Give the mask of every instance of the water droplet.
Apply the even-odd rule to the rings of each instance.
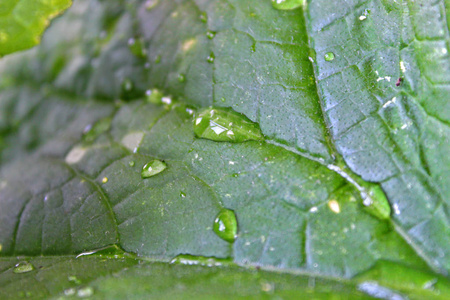
[[[151,11],[154,7],[156,7],[157,4],[158,6],[159,0],[146,0],[145,5],[145,7],[147,11]]]
[[[76,276],[68,276],[68,281],[78,285],[82,283],[81,282]]]
[[[253,122],[243,115],[228,108],[207,108],[197,113],[194,120],[194,132],[197,137],[215,141],[232,142],[242,142],[250,140],[264,140],[264,138],[258,124]]]
[[[66,296],[70,296],[75,295],[76,291],[76,289],[74,288],[70,288],[65,290],[64,289],[64,293]]]
[[[103,177],[102,179],[102,183],[104,183],[104,184],[108,182],[108,178],[107,177]]]
[[[180,194],[181,197],[184,198],[186,197],[186,194],[185,193],[181,191]]]
[[[142,38],[130,38],[128,41],[128,46],[133,55],[140,58],[145,58],[147,55],[147,50],[146,50],[144,42]]]
[[[135,163],[134,161],[130,161],[129,164],[130,167],[134,167]]]
[[[204,23],[208,22],[207,21],[207,16],[206,12],[202,12],[200,15],[200,20]]]
[[[271,0],[272,4],[273,7],[280,10],[290,10],[295,9],[303,5],[304,0]]]
[[[93,126],[89,126],[88,130],[85,131],[83,135],[83,141],[89,143],[93,142],[95,139],[103,133],[109,130],[111,125],[112,119],[109,117],[105,117],[107,118],[103,118],[96,122]]]
[[[327,62],[333,61],[335,57],[334,53],[330,52],[327,52],[324,56],[325,61],[329,61]]]
[[[141,177],[144,178],[148,178],[156,175],[160,173],[166,169],[167,167],[166,163],[163,162],[159,160],[153,160],[148,163],[142,168]]]
[[[81,298],[85,298],[90,297],[94,294],[94,290],[93,288],[88,286],[89,287],[86,287],[82,288],[77,291],[77,296]]]
[[[35,269],[33,265],[29,262],[25,261],[16,264],[13,270],[14,273],[18,274],[22,273],[26,273],[34,270]]]
[[[226,241],[230,242],[234,242],[237,232],[237,224],[236,217],[233,211],[228,209],[222,209],[216,217],[214,221],[213,228],[214,232],[221,238]]]
[[[155,58],[154,62],[155,64],[159,64],[161,61],[161,55],[157,55]]]
[[[181,82],[185,82],[186,79],[184,74],[179,74],[178,77],[178,81]]]
[[[220,102],[225,102],[227,100],[223,97],[222,96],[220,100],[222,101]]]
[[[367,212],[380,219],[388,219],[391,213],[391,209],[388,201],[383,191],[379,185],[375,184],[366,184],[364,188],[368,191],[367,193],[363,192],[360,194],[363,199],[363,203]]]
[[[215,56],[213,52],[211,52],[209,56],[208,56],[206,60],[208,61],[206,62],[213,63],[215,59]]]
[[[212,31],[208,31],[207,30],[206,35],[208,39],[213,39],[215,37],[216,33],[217,32]]]
[[[231,265],[233,264],[231,260],[230,259],[226,259],[210,257],[196,256],[190,255],[186,255],[182,254],[184,255],[179,255],[174,258],[169,262],[172,264],[195,265],[207,266],[209,267],[218,266]]]
[[[122,82],[122,89],[127,92],[131,91],[133,88],[133,82],[129,79],[128,78],[126,79]]]
[[[145,94],[146,94],[146,98],[148,102],[155,104],[162,104],[162,99],[164,96],[164,95],[160,90],[156,89],[151,89],[153,90],[147,90]]]

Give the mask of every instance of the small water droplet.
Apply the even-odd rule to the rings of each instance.
[[[217,32],[211,31],[207,31],[206,35],[208,39],[213,39],[215,37],[216,33]]]
[[[73,276],[68,276],[68,281],[71,282],[72,282],[78,285],[82,283],[81,282],[76,276],[72,275]]]
[[[160,0],[146,0],[145,5],[145,7],[147,11],[151,11],[152,9],[158,5],[159,1]]]
[[[104,183],[104,184],[108,182],[108,178],[107,177],[103,177],[102,179],[102,183]]]
[[[203,110],[197,113],[194,119],[194,132],[197,137],[215,141],[234,142],[242,142],[250,140],[263,140],[264,138],[258,124],[253,122],[243,115],[228,108],[212,108],[212,107]]]
[[[76,291],[76,289],[74,288],[70,288],[65,290],[64,289],[64,294],[67,296],[71,296],[75,295]]]
[[[156,175],[160,173],[166,169],[167,167],[166,163],[163,162],[159,160],[153,160],[143,166],[141,174],[141,177],[145,179]]]
[[[82,288],[77,291],[77,296],[81,298],[85,298],[90,297],[94,294],[94,290],[93,288],[88,286],[89,287],[86,287]]]
[[[146,98],[147,101],[154,104],[162,104],[162,99],[164,96],[164,95],[160,90],[156,89],[151,89],[153,90],[148,90],[145,92]]]
[[[218,266],[231,265],[233,264],[231,260],[230,259],[226,259],[200,256],[186,255],[182,254],[184,255],[179,255],[174,258],[169,262],[172,264],[195,265],[207,266],[209,267]]]
[[[129,164],[130,167],[134,167],[135,163],[134,161],[130,161]]]
[[[272,4],[273,7],[280,10],[290,10],[295,9],[303,5],[303,2],[306,0],[271,0]]]
[[[222,101],[220,102],[225,102],[227,100],[223,97],[222,96],[220,100]]]
[[[184,74],[179,74],[178,77],[178,81],[181,82],[185,82],[186,79]]]
[[[204,23],[208,22],[207,21],[207,16],[206,12],[202,12],[200,15],[200,20]]]
[[[129,79],[128,78],[126,79],[122,82],[122,89],[127,92],[131,91],[133,88],[133,82]]]
[[[215,56],[213,52],[211,52],[209,56],[208,56],[206,60],[208,61],[206,62],[213,63],[215,59]]]
[[[181,197],[184,198],[186,197],[186,194],[185,193],[181,191],[180,194]]]
[[[236,217],[233,211],[228,209],[222,209],[216,217],[214,221],[213,228],[214,232],[221,238],[226,241],[230,242],[234,242],[237,232],[237,224]]]
[[[161,61],[161,55],[157,55],[154,61],[155,64],[159,64]]]
[[[147,51],[145,47],[144,42],[142,38],[130,38],[128,41],[128,46],[133,55],[140,58],[145,58],[147,55]]]
[[[324,56],[325,61],[329,61],[327,62],[333,61],[335,57],[334,53],[330,52],[327,52]]]
[[[29,262],[25,261],[16,264],[13,270],[14,273],[18,274],[22,273],[26,273],[34,270],[35,269],[33,265]]]

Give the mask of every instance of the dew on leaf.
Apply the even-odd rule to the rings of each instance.
[[[208,56],[206,60],[208,61],[206,62],[213,63],[215,59],[215,56],[213,52],[211,52],[209,56]]]
[[[180,194],[181,197],[184,198],[186,197],[186,194],[185,193],[181,191]]]
[[[217,258],[211,257],[197,256],[191,255],[183,254],[177,256],[170,261],[171,264],[193,265],[198,265],[212,267],[228,265],[232,265],[232,261],[229,259]]]
[[[179,74],[177,78],[179,82],[185,82],[186,79],[184,74]]]
[[[330,62],[334,60],[335,56],[334,53],[330,52],[327,52],[324,56],[325,61],[326,61]]]
[[[128,163],[130,167],[133,167],[135,164],[135,162],[133,161],[131,161]]]
[[[34,270],[35,268],[30,262],[26,261],[22,262],[20,262],[16,264],[13,270],[14,273],[18,274],[22,273],[26,273]]]
[[[363,198],[363,203],[365,207],[365,210],[376,217],[380,219],[388,219],[391,213],[391,209],[388,201],[381,187],[375,184],[367,184],[367,192],[361,193],[361,197]]]
[[[194,120],[194,132],[197,137],[215,141],[232,142],[242,142],[250,140],[255,140],[260,141],[264,139],[258,124],[253,122],[242,114],[236,112],[229,108],[207,108],[197,113]]]
[[[167,167],[166,163],[159,160],[152,160],[143,166],[141,174],[142,179],[143,178],[148,178],[156,175],[160,173],[166,169]]]
[[[207,16],[206,12],[202,12],[200,15],[200,20],[204,23],[208,22],[207,21]]]
[[[214,221],[213,227],[213,231],[222,239],[228,242],[234,242],[237,232],[237,222],[236,217],[233,211],[228,209],[222,209],[216,217]]]
[[[160,104],[162,103],[162,99],[164,96],[164,95],[160,90],[156,89],[150,89],[152,90],[148,90],[145,92],[146,98],[147,101],[154,104]]]
[[[141,38],[130,38],[128,41],[128,46],[132,54],[140,58],[145,58],[147,55],[147,50],[145,49],[145,45],[143,39]]]
[[[272,4],[273,7],[280,10],[290,10],[295,9],[303,5],[304,0],[271,0]]]
[[[108,181],[108,177],[103,177],[102,179],[102,183],[107,183]]]
[[[212,39],[215,37],[216,33],[213,31],[208,31],[207,30],[206,35],[208,39]]]
[[[84,287],[79,289],[77,292],[77,296],[81,298],[85,298],[90,297],[94,294],[94,290],[93,288],[88,286],[89,287]]]

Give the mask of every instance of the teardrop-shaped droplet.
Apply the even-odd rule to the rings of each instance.
[[[273,7],[280,10],[291,10],[299,7],[303,5],[304,0],[271,0],[272,4]]]
[[[145,58],[147,55],[147,51],[145,48],[144,42],[142,38],[130,38],[128,41],[128,46],[131,52],[137,57],[141,58]]]
[[[86,131],[83,134],[83,141],[88,143],[92,142],[99,136],[110,128],[112,120],[109,116],[105,118],[101,119],[98,121],[93,125],[88,127]]]
[[[14,273],[18,274],[22,273],[26,273],[34,270],[35,269],[33,265],[29,262],[25,261],[16,264],[13,270]]]
[[[375,184],[366,184],[365,188],[369,192],[365,193],[360,193],[363,199],[363,203],[367,212],[371,214],[380,219],[388,219],[391,213],[391,209],[388,201],[383,191],[379,185]]]
[[[335,57],[334,53],[330,52],[327,52],[324,56],[325,61],[329,61],[327,62],[333,61]]]
[[[215,141],[232,142],[242,142],[250,140],[264,140],[264,138],[258,124],[253,122],[243,115],[228,108],[209,108],[201,111],[197,114],[194,120],[194,132],[197,137]]]
[[[177,256],[170,261],[171,264],[196,265],[207,266],[211,267],[216,266],[232,265],[233,264],[231,260],[230,259],[216,258],[212,257],[196,256],[183,254]]]
[[[222,209],[216,217],[214,221],[213,228],[214,232],[221,238],[226,241],[230,242],[234,242],[237,232],[237,224],[236,217],[233,211],[228,209]]]
[[[200,20],[204,23],[208,22],[207,21],[207,16],[206,12],[202,12],[200,15]]]
[[[142,168],[141,177],[144,178],[148,178],[156,175],[160,173],[166,169],[167,167],[166,163],[163,162],[159,160],[153,160],[148,163]]]

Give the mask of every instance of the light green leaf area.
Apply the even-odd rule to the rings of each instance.
[[[235,296],[296,298],[311,292],[320,299],[362,297],[428,299],[448,299],[449,243],[449,104],[450,61],[447,52],[449,37],[444,1],[403,3],[388,1],[356,1],[348,2],[312,1],[295,10],[274,10],[271,1],[139,1],[115,2],[79,0],[65,15],[53,23],[36,49],[4,59],[0,65],[0,252],[11,299],[23,284],[22,275],[32,278],[39,269],[21,274],[11,274],[18,256],[40,256],[34,264],[60,262],[64,279],[79,265],[95,274],[76,286],[67,281],[52,289],[42,287],[42,297],[63,296],[67,288],[93,287],[93,297],[121,299],[132,290],[136,297],[226,297]],[[75,259],[69,256],[111,245],[119,246],[125,253],[85,263],[83,257]],[[211,266],[168,265],[178,255],[191,255],[191,265],[217,259]],[[131,253],[148,262],[131,264]],[[441,18],[428,22],[429,16],[440,13]],[[99,264],[106,264],[101,272],[96,269]],[[41,270],[49,278],[57,275]]]
[[[0,57],[14,52],[30,48],[36,45],[40,42],[41,35],[48,26],[51,19],[55,17],[70,6],[72,2],[71,0],[0,0]]]

